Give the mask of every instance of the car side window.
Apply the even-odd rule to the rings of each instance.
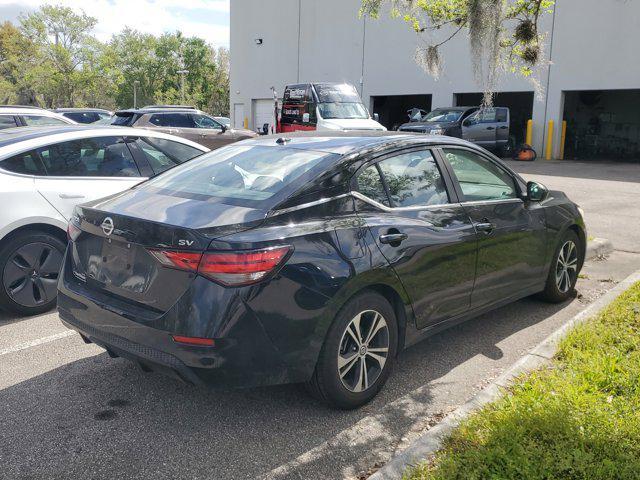
[[[210,117],[200,114],[192,114],[191,116],[193,121],[195,124],[196,128],[209,129],[222,129],[222,125]]]
[[[464,201],[500,200],[504,199],[517,198],[517,192],[514,179],[505,171],[486,158],[467,150],[457,149],[443,149],[446,159],[450,164],[459,183],[464,197]]]
[[[405,153],[383,160],[378,164],[386,181],[393,207],[406,207],[420,205],[433,205],[450,203],[444,180],[432,154],[430,150],[422,150]]]
[[[190,115],[186,113],[163,113],[161,114],[155,114],[150,117],[150,122],[158,126],[181,128],[194,128],[195,126],[192,120]]]
[[[36,152],[34,151],[29,151],[27,152],[21,153],[0,161],[0,168],[5,170],[11,172],[29,175],[46,175]]]
[[[134,142],[146,158],[153,171],[156,175],[165,171],[172,167],[194,158],[204,153],[200,150],[191,146],[182,143],[164,139],[147,137],[148,138],[137,138]]]
[[[65,125],[70,124],[58,118],[45,116],[41,115],[23,115],[22,117],[26,126],[42,126]]]
[[[17,125],[14,117],[10,115],[0,115],[0,129],[4,129],[9,128],[16,127]]]
[[[110,177],[139,177],[140,173],[134,160],[124,140],[120,137],[97,137],[63,142],[36,149],[44,164],[48,176]]]
[[[376,165],[371,165],[360,171],[356,178],[356,180],[358,191],[367,197],[377,202],[386,206],[390,206],[389,200],[386,191],[382,182],[380,174]]]
[[[489,108],[485,108],[481,110],[478,112],[478,116],[480,121],[480,123],[495,123],[496,121],[496,108],[491,107]]]

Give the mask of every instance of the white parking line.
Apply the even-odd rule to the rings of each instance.
[[[77,334],[77,332],[71,330],[67,330],[60,333],[26,342],[15,345],[4,349],[0,349],[0,356],[8,354],[17,352],[23,350],[36,346],[48,343],[64,338]]]

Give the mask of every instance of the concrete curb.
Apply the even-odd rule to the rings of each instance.
[[[521,375],[537,369],[549,363],[555,354],[560,340],[564,337],[571,328],[595,316],[635,283],[640,281],[640,270],[637,270],[604,295],[568,321],[544,340],[512,366],[491,384],[474,397],[446,417],[439,423],[413,442],[408,448],[396,456],[383,467],[368,478],[368,480],[394,480],[401,479],[406,469],[424,460],[434,454],[441,448],[442,442],[463,419],[479,408],[499,398],[510,384]]]
[[[599,238],[595,238],[587,242],[587,248],[586,253],[585,260],[589,260],[595,258],[601,258],[608,254],[613,253],[613,246],[611,241],[607,239]]]

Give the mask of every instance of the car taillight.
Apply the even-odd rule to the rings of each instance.
[[[222,252],[205,252],[201,258],[198,272],[224,285],[233,286],[246,285],[260,281],[274,271],[286,258],[291,250],[291,246],[286,246],[250,251]]]
[[[226,286],[240,286],[255,283],[265,278],[283,263],[291,250],[291,246],[285,246],[257,250],[245,251],[220,251],[200,253],[164,250],[148,250],[165,266],[198,273]]]
[[[81,229],[71,222],[68,223],[67,232],[67,236],[68,240],[73,241],[77,239],[81,232]]]
[[[202,256],[202,254],[198,252],[187,252],[163,250],[149,250],[151,254],[165,266],[196,272]]]

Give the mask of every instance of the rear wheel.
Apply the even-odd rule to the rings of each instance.
[[[397,343],[397,328],[396,319],[393,309],[384,297],[374,292],[365,292],[351,299],[339,312],[330,328],[320,354],[317,365],[309,386],[314,395],[331,406],[344,409],[356,408],[370,401],[379,391],[385,383],[396,355]]]
[[[544,290],[540,295],[542,299],[555,303],[564,301],[571,297],[575,294],[575,287],[582,262],[582,253],[579,247],[579,241],[577,235],[571,230],[564,234],[556,249]]]
[[[11,312],[23,315],[35,315],[49,310],[55,306],[56,302],[58,277],[65,248],[65,244],[53,235],[42,232],[23,232],[14,236],[0,248],[0,278],[1,282],[0,295],[0,306]]]

